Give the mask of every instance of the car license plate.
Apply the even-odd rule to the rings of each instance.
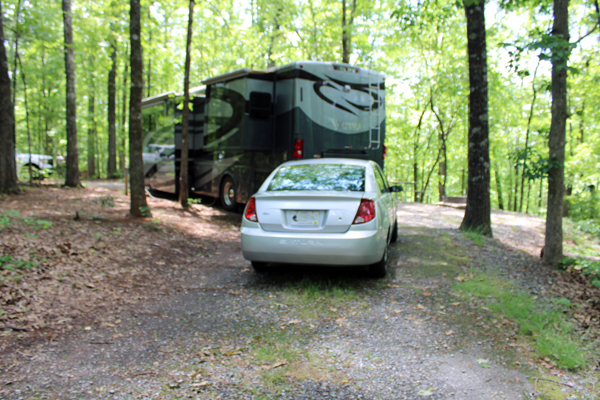
[[[291,211],[291,225],[296,226],[317,226],[319,219],[319,211]]]

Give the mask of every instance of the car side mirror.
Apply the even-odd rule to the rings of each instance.
[[[403,187],[400,185],[396,185],[398,186],[391,186],[390,188],[390,192],[395,193],[404,191]]]

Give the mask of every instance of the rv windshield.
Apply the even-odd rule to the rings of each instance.
[[[283,167],[277,172],[268,186],[267,191],[281,191],[286,190],[307,191],[311,190],[320,191],[364,191],[365,187],[365,167],[354,165],[332,164],[303,164]]]

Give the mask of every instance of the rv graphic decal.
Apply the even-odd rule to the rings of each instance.
[[[205,142],[205,147],[219,147],[223,145],[232,145],[231,140],[234,134],[240,130],[246,106],[246,101],[243,95],[231,89],[220,87],[213,87],[210,93],[210,97],[207,106],[207,133],[204,138]]]
[[[341,81],[328,77],[330,81],[342,87],[349,87],[351,90],[366,93],[372,97],[372,101],[367,105],[362,105],[354,103],[346,99],[346,102],[350,104],[356,108],[362,111],[366,111],[377,110],[382,104],[382,100],[379,96],[377,90],[380,89],[382,90],[383,83],[379,84],[373,82],[374,87],[369,88],[369,84],[361,84],[349,83]]]

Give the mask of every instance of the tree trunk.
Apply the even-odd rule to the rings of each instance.
[[[147,75],[146,90],[147,90],[146,97],[150,97],[152,81],[152,57],[148,57],[148,63],[147,72],[146,70]],[[152,29],[149,29],[149,33],[148,44],[150,49],[152,49]],[[148,16],[150,16],[151,10],[150,12],[150,7],[148,7]]]
[[[413,165],[413,182],[414,200],[415,204],[419,200],[418,193],[418,164],[416,156],[416,150],[418,149],[415,149],[415,159]]]
[[[469,101],[469,132],[467,204],[464,218],[460,227],[461,230],[475,230],[486,236],[492,236],[491,220],[490,189],[489,129],[488,122],[488,90],[486,36],[484,8],[484,0],[478,2],[468,3],[464,5],[467,22],[467,30],[469,65],[470,92]]]
[[[528,151],[529,153],[529,138],[531,130],[531,124],[533,116],[535,103],[537,96],[537,90],[535,86],[535,80],[540,62],[539,60],[534,71],[532,82],[532,99],[530,111],[528,119],[527,126],[525,142],[523,164],[523,168],[521,178],[520,198],[519,207],[519,212],[522,212],[524,195],[524,189],[525,173],[527,169]]]
[[[96,153],[96,135],[95,112],[95,95],[93,85],[90,89],[88,109],[89,119],[87,142],[87,179],[97,177],[96,170],[96,165],[95,161]]]
[[[140,0],[130,0],[130,37],[131,51],[130,55],[131,75],[129,119],[129,166],[131,195],[130,196],[130,216],[135,217],[151,217],[151,213],[147,203],[145,194],[142,150],[142,109],[141,105],[144,87],[141,36],[141,14]]]
[[[423,117],[426,112],[427,108],[424,108],[421,114],[416,128],[415,127],[413,146],[413,172],[414,202],[418,202],[419,199],[418,194],[418,161],[419,139],[420,133]]]
[[[546,221],[546,230],[543,261],[556,267],[563,256],[563,241],[562,222],[564,187],[564,170],[566,123],[568,117],[567,100],[567,66],[570,48],[569,41],[568,12],[569,0],[554,0],[554,22],[552,36],[562,44],[552,49],[552,91],[551,124],[548,144],[549,148],[550,169],[548,173],[548,203]]]
[[[268,62],[267,67],[270,68],[274,67],[276,64],[274,60],[272,59],[273,53],[275,46],[275,41],[281,34],[280,30],[281,26],[279,19],[281,14],[284,10],[279,5],[277,11],[273,19],[273,29],[269,41],[269,46],[267,50],[267,56]]]
[[[498,206],[500,210],[504,210],[503,196],[502,189],[501,179],[498,167],[496,163],[495,164],[495,168],[494,168],[497,191],[498,205]]]
[[[435,170],[437,165],[438,165],[441,155],[441,149],[442,151],[441,147],[438,151],[437,156],[434,163],[428,173],[424,183],[422,189],[420,196],[420,202],[423,203],[424,201],[424,197],[432,175]],[[423,171],[423,176],[424,174],[424,169]]]
[[[512,196],[513,195],[512,188],[513,179],[512,176],[512,168],[509,166],[512,161],[509,156],[508,163],[509,161],[508,176],[508,191],[507,189],[508,195],[508,205],[507,210],[511,212]]]
[[[62,4],[64,24],[64,42],[65,64],[66,79],[67,83],[66,88],[66,107],[67,111],[66,122],[67,145],[66,174],[65,186],[74,187],[81,187],[77,141],[76,110],[75,70],[72,27],[71,0],[62,0]]]
[[[348,64],[349,62],[349,55],[347,39],[347,35],[346,12],[346,0],[342,0],[342,63],[344,63]]]
[[[579,142],[580,144],[584,143],[585,133],[584,123],[585,111],[585,101],[582,101],[581,110],[579,113],[578,111],[579,117],[580,115],[579,122],[580,139]]]
[[[22,0],[18,0],[16,7],[15,23],[14,38],[14,50],[13,54],[14,58],[13,72],[11,76],[12,76],[12,98],[11,103],[13,106],[12,110],[11,110],[13,123],[12,128],[12,142],[16,144],[16,122],[15,111],[14,106],[16,102],[17,84],[18,77],[17,74],[17,59],[19,48],[20,34],[20,30],[18,25],[21,17]]]
[[[7,194],[18,193],[20,190],[17,181],[15,158],[14,126],[13,107],[11,97],[11,81],[9,75],[9,67],[4,44],[5,42],[3,27],[3,19],[2,2],[0,2],[0,141],[3,145],[0,148],[0,194]]]
[[[543,191],[543,183],[544,179],[542,177],[540,180],[539,194],[538,201],[538,209],[541,209],[542,205]]]
[[[120,171],[125,173],[126,157],[126,132],[125,128],[127,119],[127,98],[128,76],[128,60],[125,60],[124,65],[123,85],[122,102],[121,127],[120,133],[121,135],[121,155],[119,159],[120,161]],[[126,49],[126,53],[128,52]]]
[[[32,147],[30,126],[29,117],[29,108],[27,94],[27,85],[25,73],[22,64],[21,59],[18,53],[16,54],[21,70],[21,74],[23,85],[23,91],[25,107],[26,117],[26,124],[28,144],[28,150],[29,154],[32,154]],[[30,157],[30,162],[28,167],[29,171],[29,184],[32,185],[33,183],[33,178],[31,160],[31,155]]]
[[[438,138],[440,142],[440,150],[442,159],[439,164],[438,175],[439,182],[438,183],[439,200],[441,203],[446,195],[447,169],[447,148],[446,144],[449,134],[453,127],[453,123],[450,122],[447,130],[444,125],[444,122],[441,116],[435,109],[433,101],[433,94],[431,91],[430,100],[430,106],[432,111],[437,119],[440,131]]]
[[[346,0],[342,0],[342,62],[348,64],[350,63],[349,59],[351,52],[351,42],[352,28],[356,6],[356,0],[353,0],[349,23],[346,23],[346,15],[347,13]]]
[[[518,192],[519,172],[518,164],[515,164],[514,170],[515,175],[514,190],[514,202],[512,206],[512,211],[517,212]]]
[[[117,68],[116,51],[116,46],[111,41],[111,53],[110,57],[111,61],[111,67],[108,78],[108,150],[107,173],[107,179],[113,179],[118,176],[117,171],[116,126],[116,72]]]
[[[189,149],[189,95],[190,77],[191,51],[193,29],[193,13],[195,4],[194,0],[190,0],[189,5],[188,30],[187,29],[186,51],[184,81],[184,100],[182,114],[182,128],[181,151],[180,178],[179,200],[182,207],[187,209],[188,205],[188,194],[189,190],[188,179]]]

